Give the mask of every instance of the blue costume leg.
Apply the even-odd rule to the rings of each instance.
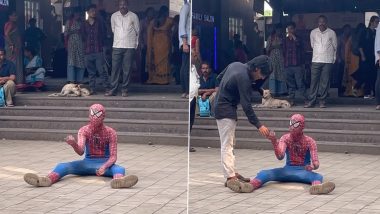
[[[278,168],[267,170],[263,170],[259,172],[255,178],[252,183],[257,188],[270,181],[287,182],[298,182],[302,183],[311,184],[316,181],[322,183],[323,181],[323,176],[317,173],[310,171],[305,170],[303,167],[298,167],[286,166],[282,168]],[[258,185],[255,181],[255,180],[260,182]]]
[[[85,159],[84,161],[85,163],[83,168],[86,170],[81,170],[79,175],[96,175],[96,170],[100,168],[108,159],[104,159],[103,158],[99,159]],[[103,176],[108,177],[112,177],[117,174],[120,175],[124,176],[125,174],[125,168],[118,165],[114,164],[106,170]]]
[[[59,163],[48,176],[52,182],[53,183],[57,182],[60,179],[65,176],[69,174],[84,175],[87,173],[86,163],[85,160],[77,160],[79,161],[75,161],[64,163]]]
[[[75,161],[63,163],[59,163],[53,170],[52,172],[57,173],[59,176],[61,178],[69,174],[79,174],[83,173],[85,167],[85,163],[84,160],[78,160],[80,161]]]
[[[100,168],[107,160],[108,159],[90,159],[86,158],[83,160],[76,161],[64,163],[59,163],[50,174],[52,176],[49,176],[52,180],[54,182],[58,181],[61,178],[69,174],[72,174],[81,176],[85,176],[96,175],[96,170]],[[120,175],[124,176],[125,174],[125,168],[118,165],[114,164],[106,170],[104,176],[108,177],[112,177],[115,175]]]
[[[276,168],[274,169],[264,170],[260,171],[257,175],[253,180],[259,181],[260,183],[255,185],[254,183],[253,185],[257,188],[270,181],[280,181],[283,176],[284,172],[284,168]]]
[[[310,171],[305,170],[304,167],[300,166],[288,166],[284,167],[284,174],[281,181],[284,182],[297,182],[302,183],[311,184],[316,181],[320,182],[321,184],[323,181],[323,176],[317,173]]]
[[[116,164],[113,164],[112,166],[107,169],[104,175],[104,176],[109,177],[114,177],[116,175],[120,175],[124,176],[126,174],[125,170],[126,172],[125,168]]]
[[[96,175],[96,170],[100,167],[105,163],[107,159],[93,159],[85,158],[85,159],[77,161],[70,162],[64,163],[59,163],[52,172],[58,173],[60,177],[63,177],[69,174],[71,174],[83,176],[92,175]]]

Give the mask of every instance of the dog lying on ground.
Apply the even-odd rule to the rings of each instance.
[[[289,102],[285,100],[276,99],[271,96],[270,90],[263,90],[262,103],[262,104],[255,105],[252,107],[261,108],[290,108],[291,106]]]
[[[90,95],[90,91],[89,90],[85,88],[80,88],[82,87],[78,84],[74,84],[70,83],[71,84],[66,84],[62,89],[60,93],[54,93],[47,96],[52,97],[73,97],[88,96]]]

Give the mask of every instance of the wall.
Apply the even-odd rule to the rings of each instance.
[[[241,39],[247,46],[248,50],[252,50],[256,47],[253,46],[253,30],[254,16],[255,14],[253,10],[253,0],[226,0],[222,1],[221,8],[221,14],[223,18],[221,22],[220,29],[220,33],[219,46],[224,53],[219,57],[222,57],[220,65],[222,67],[228,66],[228,60],[225,59],[225,54],[233,50],[228,49],[228,45],[227,44],[233,35],[230,34],[229,29],[229,17],[234,18],[241,18],[243,21],[243,35],[241,35]]]
[[[197,17],[193,17],[193,24],[202,26],[203,31],[207,31],[206,35],[200,35],[202,43],[206,43],[207,47],[213,44],[214,38],[212,33],[208,32],[210,27],[216,27],[217,33],[217,67],[218,72],[224,69],[231,61],[231,56],[233,56],[233,48],[229,41],[232,38],[233,34],[229,29],[229,18],[243,19],[243,28],[241,38],[243,42],[245,42],[248,49],[253,50],[254,48],[252,40],[253,40],[253,25],[254,21],[253,0],[210,0],[206,1],[198,0],[193,0],[193,11]],[[211,15],[214,19],[212,23],[204,21],[200,21],[202,15]],[[204,42],[202,40],[207,40]]]
[[[193,12],[192,17],[192,25],[197,29],[200,40],[201,51],[202,59],[208,61],[212,64],[212,66],[216,71],[218,68],[218,59],[215,59],[215,56],[219,57],[220,53],[219,48],[219,44],[215,51],[215,39],[214,32],[216,29],[219,33],[222,16],[220,14],[220,4],[221,4],[219,0],[207,0],[209,1],[194,0],[192,3]],[[217,37],[218,42],[220,36],[218,33]]]
[[[163,5],[169,6],[169,0],[130,0],[129,3],[129,9],[134,12],[139,13],[139,12],[143,12],[149,7],[153,7],[157,10]],[[101,7],[105,9],[108,13],[112,13],[118,10],[118,0],[92,0],[92,3],[98,4]]]

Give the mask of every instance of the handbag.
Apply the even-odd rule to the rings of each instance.
[[[0,107],[4,107],[6,105],[5,100],[5,93],[4,88],[1,84],[0,89]]]
[[[201,97],[202,96],[198,96],[198,100],[199,112],[200,117],[209,117],[211,116],[210,107],[210,103],[209,99],[206,99],[204,102]]]

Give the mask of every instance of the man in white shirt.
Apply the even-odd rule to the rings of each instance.
[[[119,83],[120,73],[123,69],[123,79],[121,87],[122,95],[124,97],[128,96],[128,87],[130,80],[130,76],[133,62],[136,50],[138,46],[140,28],[138,16],[134,13],[128,10],[128,0],[119,0],[119,11],[115,12],[111,17],[111,25],[114,36],[112,58],[111,90],[104,95],[109,96],[116,96]]]
[[[322,15],[318,19],[318,28],[311,31],[310,38],[311,46],[313,50],[312,64],[311,69],[311,82],[309,94],[309,102],[303,107],[308,108],[312,108],[316,103],[318,93],[320,93],[320,99],[319,104],[321,108],[326,108],[326,103],[325,103],[330,85],[330,73],[332,69],[336,59],[337,45],[337,38],[335,32],[331,29],[327,27],[327,18]]]
[[[189,90],[189,86],[190,54],[190,45],[189,47],[190,40],[191,34],[190,36],[191,16],[190,18],[191,12],[191,6],[189,0],[184,0],[184,4],[181,9],[180,11],[179,32],[179,44],[180,48],[182,51],[182,63],[180,73],[181,82],[182,90],[183,93],[181,97],[183,98],[190,97],[188,96]]]
[[[378,25],[376,31],[375,43],[374,47],[375,53],[375,60],[377,68],[377,77],[375,87],[376,106],[376,110],[380,110],[380,69],[379,65],[380,53],[380,25]]]

